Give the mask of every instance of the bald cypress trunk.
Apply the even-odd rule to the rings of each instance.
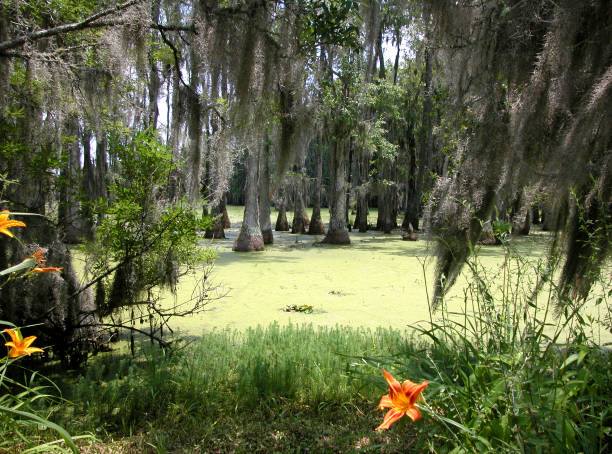
[[[96,157],[95,174],[96,198],[101,198],[106,199],[107,195],[107,189],[106,184],[108,169],[107,154],[108,142],[106,133],[100,126],[96,132]]]
[[[348,143],[348,139],[337,139],[334,144],[334,147],[330,162],[330,190],[329,192],[330,222],[328,231],[323,243],[334,244],[350,244],[350,239],[346,223],[346,164]]]
[[[224,194],[220,201],[221,205],[221,210],[224,228],[231,228],[231,223],[227,210],[227,198],[226,194]]]
[[[394,187],[381,181],[379,184],[378,199],[378,212],[376,229],[387,234],[391,233],[394,226],[392,219],[392,205],[394,202],[392,194]],[[389,171],[389,162],[383,162],[381,168],[381,174],[386,181]]]
[[[357,202],[354,228],[359,230],[362,233],[367,232],[368,228],[368,214],[369,210],[368,203],[368,191],[363,187],[367,182],[369,163],[368,157],[363,155],[358,157],[357,162],[357,172],[358,178],[357,183],[359,188],[357,191]]]
[[[258,191],[259,169],[259,150],[256,148],[248,151],[245,193],[245,210],[242,225],[239,233],[233,245],[233,250],[239,252],[261,251],[264,250],[264,243],[259,221]]]
[[[213,113],[206,116],[208,134],[207,139],[207,157],[205,165],[205,172],[203,196],[205,200],[203,208],[204,214],[208,214],[209,208],[214,219],[214,221],[210,228],[205,231],[205,238],[225,239],[226,218],[227,214],[225,209],[224,196],[210,204],[210,199],[216,199],[213,194],[215,189],[212,186],[213,182],[212,167],[213,162],[218,165],[219,160],[217,147],[213,144],[214,138],[219,128],[217,117]],[[210,98],[214,100],[218,98],[218,89],[220,74],[220,69],[218,65],[215,65],[211,74],[210,89]]]
[[[80,242],[81,220],[79,216],[78,183],[78,173],[80,169],[80,164],[79,129],[78,118],[71,113],[65,123],[64,136],[61,140],[67,144],[61,146],[61,154],[64,165],[60,172],[60,196],[58,212],[58,222],[62,230],[62,239],[64,243],[74,244]]]
[[[316,167],[315,184],[313,202],[313,210],[308,232],[308,234],[315,235],[321,235],[325,234],[325,230],[321,215],[321,194],[322,172],[322,166],[323,162],[322,153],[322,145],[320,138],[320,136],[316,146]]]
[[[264,244],[272,244],[274,241],[270,216],[270,189],[269,185],[270,175],[269,163],[270,155],[270,144],[269,140],[266,136],[264,140],[265,141],[263,155],[261,160],[260,173],[259,196],[259,220]]]
[[[211,214],[214,219],[213,224],[210,228],[205,231],[205,238],[210,239],[224,239],[226,238],[224,230],[224,226],[223,213],[220,209],[220,205],[217,204],[212,207]],[[207,214],[206,210],[203,214]]]
[[[191,45],[190,50],[190,83],[187,102],[188,112],[188,120],[189,142],[187,163],[185,171],[186,175],[186,193],[187,199],[191,204],[195,204],[200,198],[200,183],[202,140],[202,128],[201,101],[198,92],[198,88],[200,84],[200,77],[199,70],[200,60],[195,48]]]
[[[279,200],[277,210],[278,208],[278,214],[276,223],[275,228],[276,231],[289,231],[289,226],[286,214],[286,207],[287,203],[286,190],[282,182],[279,186],[278,195]]]
[[[81,194],[84,200],[81,205],[81,218],[82,222],[81,227],[82,228],[81,235],[85,239],[89,240],[93,239],[94,231],[94,225],[92,204],[95,199],[95,170],[92,162],[91,151],[91,144],[92,134],[89,129],[84,129],[81,134],[80,138],[83,149],[83,169],[81,177]]]
[[[306,233],[310,222],[306,210],[303,193],[304,193],[304,178],[301,173],[296,179],[294,189],[295,189],[294,208],[294,215],[292,224],[291,233],[296,234],[301,234]]]
[[[149,96],[148,103],[148,127],[156,130],[159,113],[157,102],[159,97],[161,81],[160,81],[158,65],[152,53],[152,49],[150,45],[148,54],[149,66],[149,75],[148,92]],[[153,0],[151,3],[151,19],[153,23],[159,23],[160,13],[160,0]],[[156,30],[151,31],[151,42],[154,43],[160,39]]]
[[[422,126],[419,138],[417,169],[417,173],[414,185],[414,189],[410,192],[406,210],[404,224],[411,224],[415,230],[419,230],[419,220],[422,209],[422,201],[424,189],[426,185],[426,178],[431,168],[431,164],[433,152],[432,117],[433,106],[432,81],[432,51],[430,47],[426,47],[424,56],[425,60],[425,67],[424,80],[425,90],[423,102]]]
[[[173,162],[178,162],[180,158],[181,128],[184,116],[181,106],[182,102],[182,91],[180,85],[180,80],[177,68],[173,67],[171,71],[171,96],[169,114],[170,118],[169,125],[169,130],[168,145],[171,149]],[[167,190],[169,200],[174,201],[180,197],[179,190],[181,176],[179,168],[175,168],[170,172]]]

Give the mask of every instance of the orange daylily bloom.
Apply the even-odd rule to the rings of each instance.
[[[53,267],[44,267],[46,260],[42,257],[46,250],[40,249],[31,256],[24,260],[24,262],[30,260],[34,258],[38,266],[32,269],[33,272],[38,273],[43,273],[53,271],[60,272],[63,268]]]
[[[12,227],[24,227],[27,225],[20,221],[9,219],[10,212],[7,210],[3,210],[0,214],[0,232],[10,237],[15,237],[8,229]]]
[[[53,271],[57,272],[61,272],[62,270],[62,268],[54,267],[47,267],[39,268],[41,267],[37,267],[31,270],[36,273],[43,273]]]
[[[40,249],[31,256],[28,258],[35,258],[40,267],[43,267],[46,261],[47,260],[43,259],[43,254],[46,252],[42,249]]]
[[[405,414],[414,422],[420,418],[421,414],[418,408],[414,405],[420,396],[421,392],[428,386],[428,382],[424,381],[420,384],[413,383],[409,380],[404,381],[402,385],[389,373],[383,369],[383,373],[387,382],[389,389],[389,394],[382,397],[378,406],[380,409],[391,408],[386,414],[382,423],[376,430],[388,429],[390,425],[397,421]]]
[[[10,337],[12,341],[4,343],[6,347],[11,347],[8,354],[9,358],[15,358],[23,355],[27,355],[29,356],[33,353],[39,352],[43,352],[42,348],[30,347],[30,346],[36,338],[36,336],[30,336],[24,339],[23,339],[21,334],[19,330],[11,329],[4,329],[3,331],[7,333]]]

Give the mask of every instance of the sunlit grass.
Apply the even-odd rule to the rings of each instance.
[[[313,449],[317,452],[346,452],[364,444],[386,443],[388,452],[403,452],[414,442],[405,432],[378,434],[373,431],[383,416],[374,403],[386,390],[382,376],[369,383],[349,376],[350,365],[363,356],[388,356],[410,348],[406,338],[399,332],[389,329],[370,329],[343,327],[282,326],[274,325],[243,330],[212,330],[199,339],[192,339],[177,346],[170,352],[146,349],[135,358],[118,352],[91,359],[85,374],[63,387],[76,406],[58,415],[72,430],[94,431],[103,439],[141,435],[135,442],[143,452],[161,452],[201,452],[293,452],[296,448]]]

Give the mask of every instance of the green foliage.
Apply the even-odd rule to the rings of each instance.
[[[162,62],[167,65],[175,65],[175,57],[172,49],[167,46],[163,46],[159,43],[155,42],[156,43],[151,43],[152,47],[151,55],[153,60]]]
[[[94,258],[93,275],[105,275],[118,263],[120,268],[113,284],[107,279],[106,284],[111,300],[104,303],[109,305],[101,310],[108,313],[120,306],[134,303],[143,292],[154,292],[159,292],[159,286],[166,286],[174,290],[180,274],[202,263],[210,263],[214,257],[210,252],[199,247],[198,230],[204,230],[210,223],[209,217],[202,218],[189,206],[183,203],[169,204],[165,198],[164,187],[174,166],[169,150],[162,146],[151,131],[137,132],[130,136],[127,131],[115,130],[110,139],[111,157],[119,164],[110,188],[114,198],[97,203],[96,210],[101,218],[96,241],[88,247],[89,254]],[[119,297],[113,291],[121,290],[117,281],[120,275],[130,287]]]
[[[392,103],[388,99],[384,99],[389,91],[396,93],[394,89],[386,90],[378,84],[366,84],[363,79],[363,75],[358,66],[356,59],[349,57],[344,57],[341,62],[337,78],[332,81],[324,81],[322,97],[325,109],[321,113],[332,125],[332,131],[336,139],[341,139],[352,136],[357,146],[375,153],[391,161],[397,154],[397,145],[391,143],[387,138],[386,124],[382,114],[369,118],[364,118],[364,112],[368,109],[377,109],[381,103]],[[393,104],[389,109],[397,107]]]
[[[301,46],[305,50],[313,51],[317,46],[331,44],[355,48],[359,48],[359,39],[358,16],[359,2],[355,0],[313,0],[302,4],[302,8],[299,19],[301,23],[300,33],[299,37]]]
[[[491,225],[493,234],[495,237],[503,241],[511,232],[511,225],[509,221],[503,220],[499,219],[492,221]]]
[[[95,0],[78,1],[72,0],[34,0],[36,1],[20,2],[2,1],[7,6],[12,6],[21,14],[37,22],[44,23],[72,22],[82,19],[86,16],[91,14],[95,7],[101,3]]]
[[[363,78],[356,61],[348,57],[344,57],[341,61],[340,67],[337,71],[337,78],[322,82],[322,98],[324,108],[320,114],[326,118],[330,119],[333,125],[333,134],[338,140],[349,136],[355,129],[361,116],[362,110],[364,106],[362,94],[364,86]]]
[[[0,156],[4,159],[8,160],[13,159],[21,153],[23,153],[26,147],[20,139],[19,134],[20,128],[19,121],[24,117],[23,108],[13,108],[9,105],[4,116],[0,117]]]

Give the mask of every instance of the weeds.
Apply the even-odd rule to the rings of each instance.
[[[304,304],[300,305],[290,304],[292,305],[288,305],[282,310],[285,312],[298,312],[307,313],[309,314],[313,312],[313,306],[311,305]]]

